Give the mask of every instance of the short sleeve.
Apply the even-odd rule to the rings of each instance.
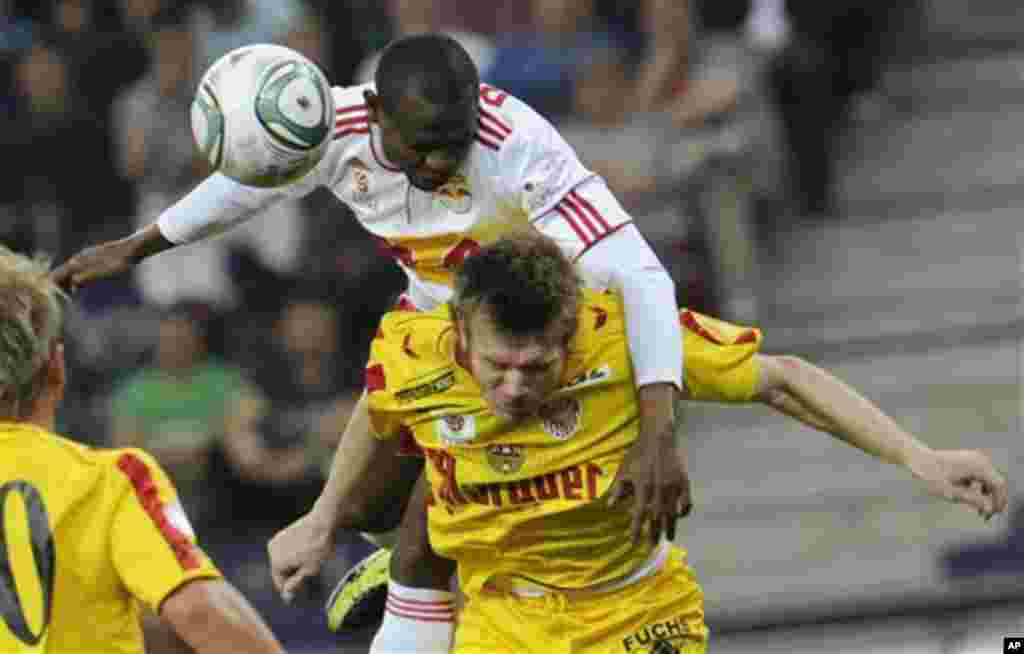
[[[700,401],[735,403],[750,402],[756,394],[760,372],[757,355],[762,345],[762,335],[759,329],[735,325],[684,309],[679,315],[684,337],[684,353],[685,385],[692,399]]]
[[[112,480],[121,495],[112,520],[110,537],[111,557],[118,575],[129,592],[157,612],[163,601],[180,586],[194,579],[221,577],[221,573],[196,544],[195,535],[173,487],[166,474],[151,456],[140,450],[124,450],[117,458]]]

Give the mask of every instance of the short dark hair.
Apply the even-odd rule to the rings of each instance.
[[[430,33],[407,36],[396,40],[388,45],[381,56],[375,75],[376,90],[388,114],[395,112],[400,99],[411,94],[418,96],[437,106],[451,106],[467,103],[479,95],[479,74],[476,66],[463,47],[455,39],[441,34]]]
[[[482,305],[488,307],[499,332],[520,336],[542,333],[558,321],[564,321],[566,341],[574,333],[577,313],[581,297],[581,281],[572,264],[555,242],[532,229],[504,236],[465,260],[455,278],[455,290],[451,305],[456,316],[466,317]]]

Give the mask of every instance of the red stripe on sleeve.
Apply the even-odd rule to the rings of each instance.
[[[367,367],[365,373],[365,385],[367,393],[385,389],[386,387],[386,380],[384,370],[382,364],[374,364]]]
[[[557,205],[555,208],[558,212],[565,220],[584,244],[589,245],[591,240],[576,222],[571,213],[561,205]]]
[[[340,115],[352,113],[359,111],[368,111],[368,107],[365,103],[358,105],[353,105],[342,107],[336,109],[336,115]]]
[[[476,141],[481,144],[491,149],[496,151],[500,150],[500,145],[484,137],[482,134],[478,133],[476,137]]]
[[[177,529],[166,517],[165,506],[159,497],[159,492],[149,467],[145,461],[130,453],[126,453],[118,457],[117,466],[128,478],[132,484],[137,498],[143,508],[174,553],[176,558],[184,570],[192,570],[200,567],[201,563],[194,546],[187,536]]]
[[[343,127],[349,125],[357,125],[361,124],[368,127],[369,121],[366,116],[357,116],[353,117],[336,119],[335,128]]]
[[[587,230],[593,237],[587,241],[599,240],[603,233],[595,226],[583,210],[568,196],[558,205],[563,207],[571,214],[575,216],[577,221],[581,226],[585,226]]]
[[[724,343],[699,323],[694,314],[688,310],[684,310],[680,312],[680,320],[681,324],[691,331],[697,334],[706,340],[717,345],[725,345]]]
[[[756,343],[758,339],[758,335],[756,329],[749,329],[745,331],[737,338],[736,337],[735,344],[741,344]]]
[[[481,106],[479,109],[479,117],[483,120],[489,123],[503,135],[503,138],[511,134],[512,128],[504,121],[496,115]]]
[[[495,139],[499,142],[504,139],[503,135],[494,128],[488,125],[483,121],[478,119],[478,125],[479,131],[494,139]]]
[[[607,232],[610,228],[609,224],[591,202],[578,194],[575,190],[571,190],[569,193],[570,198],[582,206],[585,211],[601,226],[604,232]]]
[[[349,127],[335,132],[333,139],[335,140],[354,134],[368,134],[370,130],[368,126],[363,126],[361,127]]]

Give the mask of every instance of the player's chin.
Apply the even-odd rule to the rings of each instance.
[[[492,406],[492,412],[499,417],[509,421],[516,422],[526,420],[536,416],[538,407],[522,405],[506,405],[496,404]]]
[[[423,191],[432,192],[441,187],[450,179],[451,175],[424,174],[413,171],[407,173],[407,177],[411,185]]]

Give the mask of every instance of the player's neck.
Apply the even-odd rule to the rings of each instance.
[[[55,430],[57,406],[60,399],[53,398],[50,393],[45,392],[36,399],[28,411],[20,412],[21,417],[17,419],[21,422],[28,423],[51,432]]]

